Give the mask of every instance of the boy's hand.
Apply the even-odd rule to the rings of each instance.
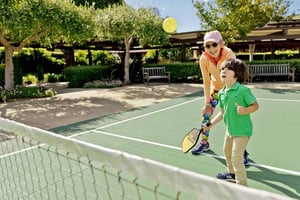
[[[203,131],[201,132],[205,132],[208,131],[211,127],[210,128],[211,124],[210,122],[203,124],[202,127]]]
[[[245,107],[238,105],[238,103],[235,103],[235,105],[237,109],[237,113],[240,115],[247,114],[246,109]]]

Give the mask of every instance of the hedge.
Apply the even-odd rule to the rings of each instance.
[[[105,80],[110,79],[111,69],[111,67],[107,66],[73,66],[69,67],[66,67],[63,71],[64,80],[69,81],[69,87],[74,88],[80,88],[84,86],[84,83],[91,82],[97,80]]]
[[[199,64],[195,62],[190,62],[182,63],[178,62],[176,63],[162,63],[145,65],[145,67],[160,67],[164,66],[166,69],[166,71],[171,72],[171,81],[174,82],[185,82],[190,81],[197,82],[202,80],[201,72],[200,71]]]

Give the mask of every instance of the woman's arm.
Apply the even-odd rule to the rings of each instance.
[[[210,75],[207,68],[208,67],[207,64],[209,64],[205,61],[204,57],[201,56],[199,61],[200,69],[202,76],[203,81],[204,97],[204,101],[205,99],[204,105],[202,109],[202,115],[204,115],[206,113],[211,111],[210,96],[211,84]]]

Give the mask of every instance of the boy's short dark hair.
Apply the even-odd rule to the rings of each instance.
[[[247,81],[249,77],[249,73],[247,65],[242,60],[238,59],[235,59],[231,58],[222,63],[221,69],[227,68],[235,72],[235,78],[237,78],[237,82],[242,83],[243,83]]]

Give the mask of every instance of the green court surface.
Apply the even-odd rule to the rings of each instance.
[[[200,127],[200,114],[203,103],[203,93],[199,92],[194,94],[133,110],[90,120],[53,129],[51,131],[94,144],[127,152],[136,155],[154,160],[213,177],[218,173],[226,170],[222,149],[224,133],[224,126],[221,122],[213,128],[210,134],[209,142],[212,150],[202,155],[195,156],[190,153],[185,154],[181,152],[181,141],[185,134],[191,129]],[[299,116],[300,110],[300,90],[266,89],[251,89],[257,98],[260,108],[256,113],[252,114],[254,129],[254,134],[250,141],[247,149],[250,154],[251,165],[247,169],[249,187],[265,190],[298,199],[300,199],[300,157],[298,153],[300,142],[300,120]]]

